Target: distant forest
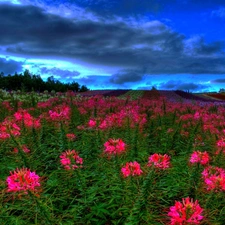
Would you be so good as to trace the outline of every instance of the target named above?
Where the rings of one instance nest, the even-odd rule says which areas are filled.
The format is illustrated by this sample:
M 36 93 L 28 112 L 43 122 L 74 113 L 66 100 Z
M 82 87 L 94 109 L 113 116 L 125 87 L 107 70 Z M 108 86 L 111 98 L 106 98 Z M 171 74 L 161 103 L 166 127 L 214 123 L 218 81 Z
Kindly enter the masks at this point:
M 64 92 L 71 90 L 71 91 L 80 92 L 84 92 L 90 90 L 84 85 L 82 85 L 82 86 L 78 83 L 74 81 L 70 83 L 63 83 L 57 80 L 52 76 L 48 77 L 46 82 L 41 79 L 40 75 L 35 75 L 29 72 L 29 70 L 25 70 L 23 73 L 19 74 L 15 73 L 14 75 L 9 74 L 6 76 L 2 71 L 0 74 L 0 89 L 4 89 L 9 91 L 12 90 L 20 90 L 26 92 L 34 91 L 41 92 L 45 91 L 45 90 L 49 91 Z

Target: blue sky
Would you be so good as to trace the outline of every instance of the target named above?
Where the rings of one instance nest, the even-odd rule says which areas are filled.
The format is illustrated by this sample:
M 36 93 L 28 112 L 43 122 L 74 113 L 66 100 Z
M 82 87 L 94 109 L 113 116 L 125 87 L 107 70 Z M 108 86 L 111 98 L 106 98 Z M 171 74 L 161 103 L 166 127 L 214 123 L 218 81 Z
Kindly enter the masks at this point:
M 14 0 L 8 1 L 0 0 L 0 26 L 1 30 L 0 47 L 0 69 L 5 75 L 23 72 L 26 68 L 32 73 L 41 75 L 44 80 L 49 76 L 53 76 L 62 82 L 68 82 L 75 81 L 92 89 L 151 89 L 154 85 L 157 89 L 170 90 L 187 90 L 195 92 L 217 91 L 221 88 L 225 88 L 225 0 L 111 0 L 66 0 L 62 1 L 38 0 Z

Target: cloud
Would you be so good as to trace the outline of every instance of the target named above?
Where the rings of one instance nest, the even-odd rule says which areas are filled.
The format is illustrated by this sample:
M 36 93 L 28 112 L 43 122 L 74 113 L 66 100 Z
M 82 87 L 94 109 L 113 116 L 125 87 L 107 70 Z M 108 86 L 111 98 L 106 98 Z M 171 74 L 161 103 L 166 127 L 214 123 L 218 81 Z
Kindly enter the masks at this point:
M 198 35 L 195 35 L 188 39 L 186 39 L 183 41 L 184 45 L 184 53 L 189 56 L 196 56 L 200 55 L 205 56 L 216 54 L 222 54 L 223 44 L 223 42 L 215 42 L 208 44 L 205 43 L 204 38 Z
M 144 71 L 132 70 L 124 70 L 126 71 L 121 71 L 115 74 L 114 74 L 111 76 L 109 81 L 113 84 L 123 84 L 129 82 L 137 82 L 142 80 L 143 79 Z
M 211 14 L 212 17 L 216 17 L 221 19 L 225 19 L 225 7 L 222 7 L 217 10 L 213 10 Z
M 169 80 L 168 82 L 164 82 L 160 83 L 157 85 L 157 89 L 164 90 L 186 90 L 193 91 L 206 90 L 210 89 L 210 85 L 201 84 L 190 82 L 186 82 L 178 80 L 179 81 Z
M 94 64 L 98 66 L 110 66 L 114 68 L 118 68 L 118 72 L 114 74 L 110 82 L 116 84 L 122 84 L 128 82 L 134 82 L 142 80 L 142 76 L 156 74 L 176 74 L 185 73 L 198 74 L 202 73 L 207 74 L 224 74 L 225 70 L 224 66 L 225 60 L 222 43 L 216 42 L 206 44 L 203 37 L 193 37 L 187 40 L 184 35 L 177 33 L 160 21 L 156 20 L 147 21 L 143 20 L 139 21 L 133 18 L 121 20 L 117 17 L 111 17 L 97 16 L 98 19 L 79 17 L 80 14 L 85 14 L 85 10 L 77 12 L 79 16 L 75 17 L 76 11 L 71 18 L 61 17 L 55 14 L 51 14 L 42 8 L 36 6 L 26 5 L 16 5 L 0 4 L 0 13 L 1 29 L 5 31 L 1 34 L 0 45 L 6 50 L 5 54 L 13 54 L 25 57 L 49 57 L 61 59 L 66 59 L 71 61 L 76 60 L 90 64 Z M 145 68 L 144 73 L 137 68 Z
M 0 72 L 2 72 L 6 75 L 10 74 L 12 75 L 16 72 L 21 73 L 23 69 L 22 70 L 22 65 L 23 63 L 12 60 L 8 60 L 4 58 L 0 58 Z
M 154 87 L 152 86 L 139 86 L 135 89 L 138 90 L 150 90 Z
M 45 67 L 41 67 L 43 68 L 40 68 L 40 72 L 43 74 L 48 74 L 58 77 L 60 77 L 60 79 L 73 79 L 80 75 L 81 74 L 77 71 L 72 71 L 60 69 L 55 67 L 50 69 Z
M 219 79 L 211 80 L 210 83 L 218 84 L 219 83 L 225 83 L 225 78 L 223 79 Z

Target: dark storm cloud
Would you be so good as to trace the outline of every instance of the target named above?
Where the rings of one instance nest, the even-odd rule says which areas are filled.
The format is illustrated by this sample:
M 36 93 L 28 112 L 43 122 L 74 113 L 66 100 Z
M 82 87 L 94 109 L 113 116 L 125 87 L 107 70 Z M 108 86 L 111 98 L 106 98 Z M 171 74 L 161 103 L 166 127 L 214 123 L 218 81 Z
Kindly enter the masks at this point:
M 129 82 L 137 82 L 142 80 L 143 78 L 143 76 L 144 72 L 142 71 L 128 70 L 126 71 L 122 71 L 118 73 L 114 74 L 110 77 L 110 83 L 117 84 L 123 84 Z
M 195 43 L 189 42 L 187 48 L 185 36 L 176 33 L 159 21 L 150 21 L 141 26 L 137 26 L 131 23 L 123 22 L 115 19 L 108 22 L 102 17 L 98 20 L 70 19 L 51 14 L 47 14 L 43 9 L 32 6 L 27 6 L 0 4 L 0 17 L 2 33 L 0 40 L 0 46 L 7 49 L 7 53 L 18 54 L 22 56 L 47 56 L 71 59 L 78 59 L 88 63 L 92 63 L 107 66 L 121 67 L 125 70 L 114 75 L 110 81 L 115 84 L 122 84 L 128 82 L 134 82 L 142 80 L 142 76 L 154 74 L 172 74 L 187 73 L 197 74 L 204 73 L 225 74 L 225 61 L 222 42 L 215 42 L 207 45 L 201 37 Z M 136 68 L 145 68 L 145 71 L 140 71 Z
M 22 73 L 22 65 L 23 63 L 12 60 L 7 60 L 4 58 L 0 58 L 0 72 L 2 72 L 6 75 L 11 74 L 11 75 L 15 73 L 16 72 L 20 73 L 21 71 Z
M 194 82 L 188 82 L 186 83 L 182 81 L 177 80 L 179 81 L 177 81 L 171 80 L 167 82 L 163 82 L 157 85 L 157 88 L 160 89 L 179 90 L 188 90 L 192 91 L 203 90 L 208 90 L 210 87 L 210 85 L 198 84 L 192 83 Z
M 210 83 L 218 84 L 221 83 L 225 83 L 225 78 L 221 78 L 223 79 L 219 79 L 211 80 Z
M 45 67 L 42 67 L 40 70 L 41 73 L 44 74 L 50 74 L 54 76 L 60 76 L 61 79 L 66 79 L 71 78 L 73 79 L 75 77 L 80 75 L 81 74 L 77 71 L 72 71 L 60 69 L 55 67 L 50 69 Z

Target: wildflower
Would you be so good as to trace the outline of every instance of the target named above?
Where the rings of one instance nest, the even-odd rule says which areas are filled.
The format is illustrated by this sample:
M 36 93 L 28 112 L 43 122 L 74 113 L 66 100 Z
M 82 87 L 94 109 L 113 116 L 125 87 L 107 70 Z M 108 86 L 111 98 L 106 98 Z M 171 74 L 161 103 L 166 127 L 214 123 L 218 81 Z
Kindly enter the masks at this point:
M 30 169 L 25 168 L 19 169 L 18 168 L 14 171 L 9 173 L 12 175 L 8 176 L 7 180 L 8 188 L 8 192 L 19 192 L 23 191 L 26 195 L 28 190 L 33 192 L 37 191 L 36 188 L 40 186 L 40 178 L 35 172 L 31 172 Z
M 24 152 L 25 153 L 29 153 L 30 151 L 25 144 L 24 146 L 23 144 L 22 149 Z M 16 148 L 14 148 L 14 152 L 17 153 L 18 153 L 18 149 Z
M 149 166 L 149 167 L 153 165 L 157 168 L 164 169 L 169 168 L 170 164 L 170 157 L 166 154 L 163 155 L 155 153 L 156 154 L 151 155 L 148 160 L 149 160 L 147 166 Z
M 70 118 L 70 114 L 71 110 L 69 106 L 63 105 L 59 105 L 61 106 L 58 106 L 52 110 L 50 110 L 48 111 L 50 119 L 53 121 L 57 122 L 69 120 Z
M 106 142 L 105 142 L 104 146 L 105 148 L 104 152 L 110 154 L 114 154 L 114 155 L 123 153 L 126 149 L 125 150 L 126 144 L 120 139 L 110 139 Z
M 210 166 L 206 168 L 205 168 L 203 172 L 202 171 L 202 176 L 207 187 L 207 190 L 215 190 L 216 192 L 219 191 L 225 191 L 225 170 L 221 168 L 217 167 Z
M 69 150 L 64 152 L 63 152 L 60 157 L 61 159 L 60 161 L 64 168 L 64 169 L 69 170 L 73 170 L 80 167 L 81 168 L 83 163 L 83 159 L 80 157 L 79 157 L 78 153 L 74 150 Z
M 218 147 L 225 147 L 225 139 L 220 139 L 222 140 L 218 140 L 216 144 L 217 144 Z
M 200 222 L 204 217 L 200 214 L 202 214 L 203 210 L 198 203 L 198 201 L 197 199 L 194 203 L 192 198 L 191 200 L 189 197 L 181 199 L 183 200 L 181 201 L 183 202 L 175 201 L 175 205 L 170 207 L 170 211 L 167 215 L 171 217 L 171 225 L 175 225 L 192 224 L 190 225 L 196 224 L 200 224 Z
M 206 165 L 209 161 L 209 156 L 207 152 L 194 151 L 191 156 L 190 158 L 190 162 L 193 164 L 194 163 L 200 163 L 202 165 Z
M 75 140 L 76 139 L 76 135 L 72 133 L 67 133 L 69 134 L 66 134 L 67 139 L 71 141 Z
M 124 177 L 127 177 L 131 175 L 133 176 L 138 175 L 138 176 L 142 174 L 143 172 L 140 167 L 140 164 L 135 161 L 133 162 L 127 162 L 125 166 L 126 167 L 122 167 L 121 171 Z
M 90 120 L 88 123 L 88 126 L 91 127 L 91 128 L 96 126 L 96 121 L 91 119 Z

